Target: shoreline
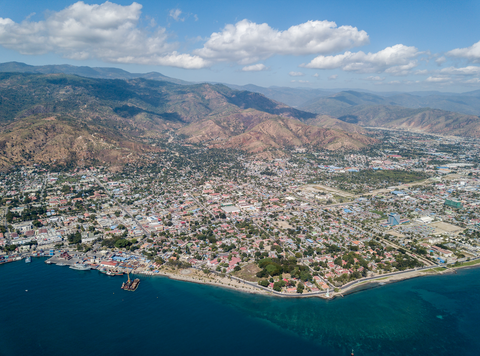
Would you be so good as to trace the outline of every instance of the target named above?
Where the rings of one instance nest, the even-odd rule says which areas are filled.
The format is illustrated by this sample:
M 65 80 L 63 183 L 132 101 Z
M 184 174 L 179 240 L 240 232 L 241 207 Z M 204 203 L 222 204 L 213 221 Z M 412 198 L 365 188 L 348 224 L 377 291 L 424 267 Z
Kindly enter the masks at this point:
M 301 294 L 295 293 L 282 293 L 268 290 L 264 287 L 252 285 L 254 282 L 245 281 L 233 276 L 227 276 L 221 277 L 213 272 L 207 275 L 202 271 L 194 268 L 180 269 L 181 270 L 167 268 L 160 270 L 156 273 L 152 271 L 138 270 L 134 270 L 129 273 L 136 275 L 141 275 L 151 277 L 166 277 L 173 280 L 213 286 L 224 288 L 244 293 L 262 295 L 273 297 L 286 298 L 320 298 L 326 300 L 330 300 L 384 285 L 424 276 L 430 276 L 448 274 L 456 274 L 457 270 L 479 268 L 480 266 L 480 259 L 470 265 L 462 265 L 448 268 L 440 267 L 433 267 L 426 269 L 409 271 L 399 274 L 386 276 L 380 275 L 364 281 L 360 280 L 344 288 L 339 287 L 339 292 L 330 291 L 329 297 L 326 296 L 326 291 L 305 293 Z M 33 258 L 46 258 L 44 262 L 50 259 L 49 256 L 30 256 Z M 18 262 L 24 260 L 22 259 L 13 262 Z M 439 272 L 439 268 L 444 269 Z
M 161 273 L 145 272 L 138 272 L 138 274 L 154 277 L 165 277 L 176 280 L 200 284 L 205 284 L 234 290 L 246 293 L 264 295 L 272 297 L 289 298 L 320 298 L 326 300 L 330 300 L 369 289 L 393 283 L 421 277 L 448 274 L 456 274 L 457 270 L 461 269 L 480 268 L 480 260 L 477 264 L 447 268 L 442 271 L 433 270 L 440 267 L 434 267 L 420 271 L 409 271 L 398 275 L 384 276 L 380 275 L 370 280 L 365 281 L 361 281 L 345 288 L 340 288 L 339 292 L 330 291 L 330 297 L 326 297 L 326 291 L 300 294 L 292 293 L 275 293 L 237 281 L 231 280 L 225 276 L 220 282 L 218 278 L 213 278 L 208 276 L 196 275 L 198 279 L 188 277 L 189 274 L 181 274 L 183 270 L 179 270 L 176 274 L 172 271 L 162 271 Z M 186 269 L 191 270 L 198 271 L 194 269 Z
M 234 280 L 232 280 L 226 276 L 222 278 L 215 276 L 213 279 L 211 275 L 206 275 L 202 272 L 192 268 L 177 270 L 162 270 L 161 272 L 155 273 L 148 271 L 133 272 L 136 274 L 152 277 L 166 277 L 170 279 L 187 282 L 215 286 L 230 289 L 241 292 L 252 294 L 259 294 L 273 296 L 274 294 L 259 288 Z M 188 271 L 188 273 L 184 272 Z

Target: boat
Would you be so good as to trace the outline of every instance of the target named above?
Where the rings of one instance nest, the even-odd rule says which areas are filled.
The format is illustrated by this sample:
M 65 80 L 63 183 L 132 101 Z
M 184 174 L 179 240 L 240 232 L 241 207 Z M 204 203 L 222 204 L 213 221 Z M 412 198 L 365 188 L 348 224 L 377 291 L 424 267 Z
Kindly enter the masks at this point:
M 58 263 L 55 265 L 60 266 L 67 266 L 67 264 L 62 263 Z
M 128 291 L 134 291 L 137 289 L 140 282 L 140 279 L 137 278 L 132 281 L 131 282 L 129 274 L 127 271 L 128 278 L 127 282 L 123 282 L 121 288 L 122 289 Z
M 81 264 L 75 264 L 69 267 L 72 269 L 84 271 L 87 270 L 89 270 L 92 268 L 89 265 Z
M 32 261 L 31 256 L 28 256 L 27 258 L 26 256 L 25 263 L 31 263 L 31 259 Z

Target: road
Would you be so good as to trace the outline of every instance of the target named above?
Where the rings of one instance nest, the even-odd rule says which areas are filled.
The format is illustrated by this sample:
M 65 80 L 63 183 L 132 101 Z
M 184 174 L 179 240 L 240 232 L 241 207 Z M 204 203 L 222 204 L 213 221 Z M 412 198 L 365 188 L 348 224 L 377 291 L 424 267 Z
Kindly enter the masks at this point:
M 94 179 L 105 191 L 110 198 L 116 205 L 122 209 L 124 213 L 130 217 L 134 222 L 135 220 L 136 225 L 140 227 L 140 229 L 144 232 L 147 237 L 149 236 L 149 232 L 139 223 L 136 220 L 127 210 L 127 209 L 114 198 L 113 194 L 110 193 L 96 176 L 91 175 L 90 177 Z
M 380 232 L 374 229 L 374 231 L 379 237 L 383 242 L 396 249 L 402 249 L 406 251 L 406 254 L 413 258 L 417 259 L 417 261 L 421 262 L 429 266 L 439 266 L 432 262 L 409 251 L 389 241 L 384 239 L 385 238 L 380 237 Z M 348 221 L 348 224 L 354 227 L 365 234 L 373 238 L 373 233 L 367 232 L 357 225 L 355 225 L 352 221 Z M 315 205 L 317 203 L 306 200 L 299 196 L 299 200 L 306 202 L 313 206 L 317 208 L 322 208 L 321 206 Z M 334 218 L 338 219 L 341 222 L 343 218 L 341 217 L 334 216 L 327 211 L 324 210 L 327 214 Z

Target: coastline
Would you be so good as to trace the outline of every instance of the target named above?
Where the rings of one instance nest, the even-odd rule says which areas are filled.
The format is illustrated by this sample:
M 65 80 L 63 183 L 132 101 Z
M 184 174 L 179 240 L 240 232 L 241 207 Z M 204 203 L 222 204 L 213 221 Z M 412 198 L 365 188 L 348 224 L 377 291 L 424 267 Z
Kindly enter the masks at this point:
M 276 293 L 265 290 L 260 287 L 256 287 L 225 277 L 221 278 L 213 274 L 207 276 L 202 272 L 192 268 L 181 270 L 164 270 L 158 273 L 148 272 L 138 272 L 138 274 L 155 277 L 165 277 L 181 281 L 201 284 L 205 284 L 235 290 L 240 292 L 284 298 L 319 298 L 328 300 L 340 297 L 374 287 L 420 277 L 427 276 L 449 274 L 455 274 L 456 270 L 463 269 L 480 268 L 480 260 L 478 263 L 470 265 L 453 267 L 438 271 L 434 270 L 434 267 L 420 271 L 410 271 L 400 274 L 387 276 L 379 275 L 377 277 L 364 281 L 359 280 L 358 282 L 344 288 L 340 288 L 339 292 L 330 291 L 329 297 L 325 296 L 326 292 L 318 292 L 298 294 L 294 293 Z M 193 272 L 187 273 L 181 273 L 188 270 Z
M 160 269 L 156 272 L 136 269 L 130 273 L 134 275 L 140 275 L 152 277 L 165 277 L 180 281 L 214 286 L 234 290 L 238 292 L 284 298 L 320 298 L 325 300 L 329 300 L 376 287 L 405 280 L 426 276 L 449 274 L 455 274 L 457 270 L 464 269 L 480 268 L 480 260 L 474 260 L 475 263 L 447 268 L 441 267 L 433 267 L 426 269 L 409 271 L 402 273 L 388 276 L 380 275 L 373 277 L 367 280 L 358 280 L 346 287 L 339 287 L 339 292 L 330 291 L 329 296 L 326 296 L 326 291 L 305 293 L 301 294 L 293 293 L 281 293 L 268 290 L 262 286 L 257 286 L 252 282 L 241 280 L 236 277 L 225 276 L 221 277 L 214 273 L 206 274 L 202 271 L 194 268 L 180 269 L 164 268 Z M 49 256 L 31 256 L 40 259 Z M 45 258 L 45 262 L 51 258 Z
M 165 277 L 176 280 L 181 281 L 199 284 L 202 284 L 220 287 L 251 294 L 259 294 L 271 296 L 274 294 L 252 286 L 230 278 L 226 276 L 222 278 L 212 274 L 206 275 L 201 271 L 191 268 L 186 269 L 176 270 L 169 269 L 162 270 L 157 273 L 147 271 L 133 272 L 136 274 L 154 277 Z

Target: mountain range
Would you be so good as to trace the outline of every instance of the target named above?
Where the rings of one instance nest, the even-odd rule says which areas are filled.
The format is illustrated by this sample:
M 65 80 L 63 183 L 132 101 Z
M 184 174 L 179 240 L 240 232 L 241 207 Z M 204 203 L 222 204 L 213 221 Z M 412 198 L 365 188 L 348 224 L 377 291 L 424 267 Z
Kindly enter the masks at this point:
M 302 110 L 318 113 L 322 112 L 319 108 L 330 101 L 326 97 L 337 98 L 332 100 L 341 100 L 343 96 L 347 101 L 352 101 L 357 105 L 383 105 L 400 106 L 408 108 L 431 108 L 477 116 L 480 115 L 480 90 L 461 93 L 452 93 L 435 91 L 402 93 L 398 92 L 373 92 L 365 90 L 339 89 L 326 89 L 279 87 L 271 87 L 267 88 L 255 85 L 236 85 L 224 83 L 210 83 L 214 84 L 224 84 L 232 89 L 259 93 L 271 99 Z M 0 72 L 34 73 L 43 74 L 72 74 L 90 78 L 107 79 L 122 79 L 126 80 L 140 78 L 170 82 L 176 84 L 191 85 L 196 83 L 169 77 L 157 72 L 141 73 L 131 73 L 118 68 L 63 65 L 56 65 L 34 66 L 16 62 L 0 63 Z M 338 115 L 334 112 L 328 111 L 328 115 Z
M 118 68 L 106 67 L 96 67 L 63 65 L 55 65 L 33 66 L 18 62 L 7 62 L 5 63 L 0 63 L 0 72 L 21 73 L 52 74 L 70 74 L 84 77 L 102 79 L 131 79 L 142 78 L 169 82 L 188 85 L 193 83 L 174 78 L 169 77 L 157 72 L 141 73 L 132 73 Z
M 202 143 L 217 147 L 235 148 L 254 154 L 269 152 L 267 156 L 281 155 L 286 147 L 313 147 L 319 149 L 358 149 L 372 144 L 377 141 L 367 136 L 369 128 L 381 127 L 469 137 L 480 137 L 480 91 L 459 94 L 451 93 L 372 93 L 347 90 L 339 92 L 317 89 L 279 88 L 264 88 L 252 85 L 240 86 L 207 83 L 195 84 L 168 77 L 156 72 L 141 74 L 130 73 L 116 68 L 95 68 L 64 65 L 32 66 L 21 63 L 12 62 L 0 64 L 0 166 L 6 166 L 17 163 L 40 162 L 70 165 L 83 163 L 114 162 L 120 164 L 136 160 L 144 152 L 161 150 L 151 143 L 175 133 L 192 143 Z M 456 108 L 459 112 L 434 107 L 442 105 L 446 108 Z M 281 102 L 295 102 L 296 109 Z
M 141 152 L 158 151 L 158 147 L 151 144 L 155 139 L 165 138 L 172 133 L 183 135 L 189 141 L 239 149 L 251 153 L 258 153 L 264 150 L 280 150 L 295 146 L 306 146 L 321 149 L 357 149 L 375 143 L 374 139 L 364 136 L 358 126 L 289 107 L 257 93 L 233 90 L 223 85 L 202 84 L 182 85 L 170 82 L 138 78 L 126 80 L 120 79 L 99 79 L 61 74 L 0 73 L 0 164 L 4 166 L 37 162 L 68 165 L 99 163 L 103 162 L 121 164 L 137 160 Z M 282 126 L 282 130 L 269 130 L 270 140 L 263 139 L 261 149 L 250 144 L 240 144 L 244 139 L 234 139 L 248 132 L 260 132 L 267 121 L 272 128 Z M 327 128 L 317 128 L 324 123 Z M 353 132 L 345 133 L 350 127 Z

